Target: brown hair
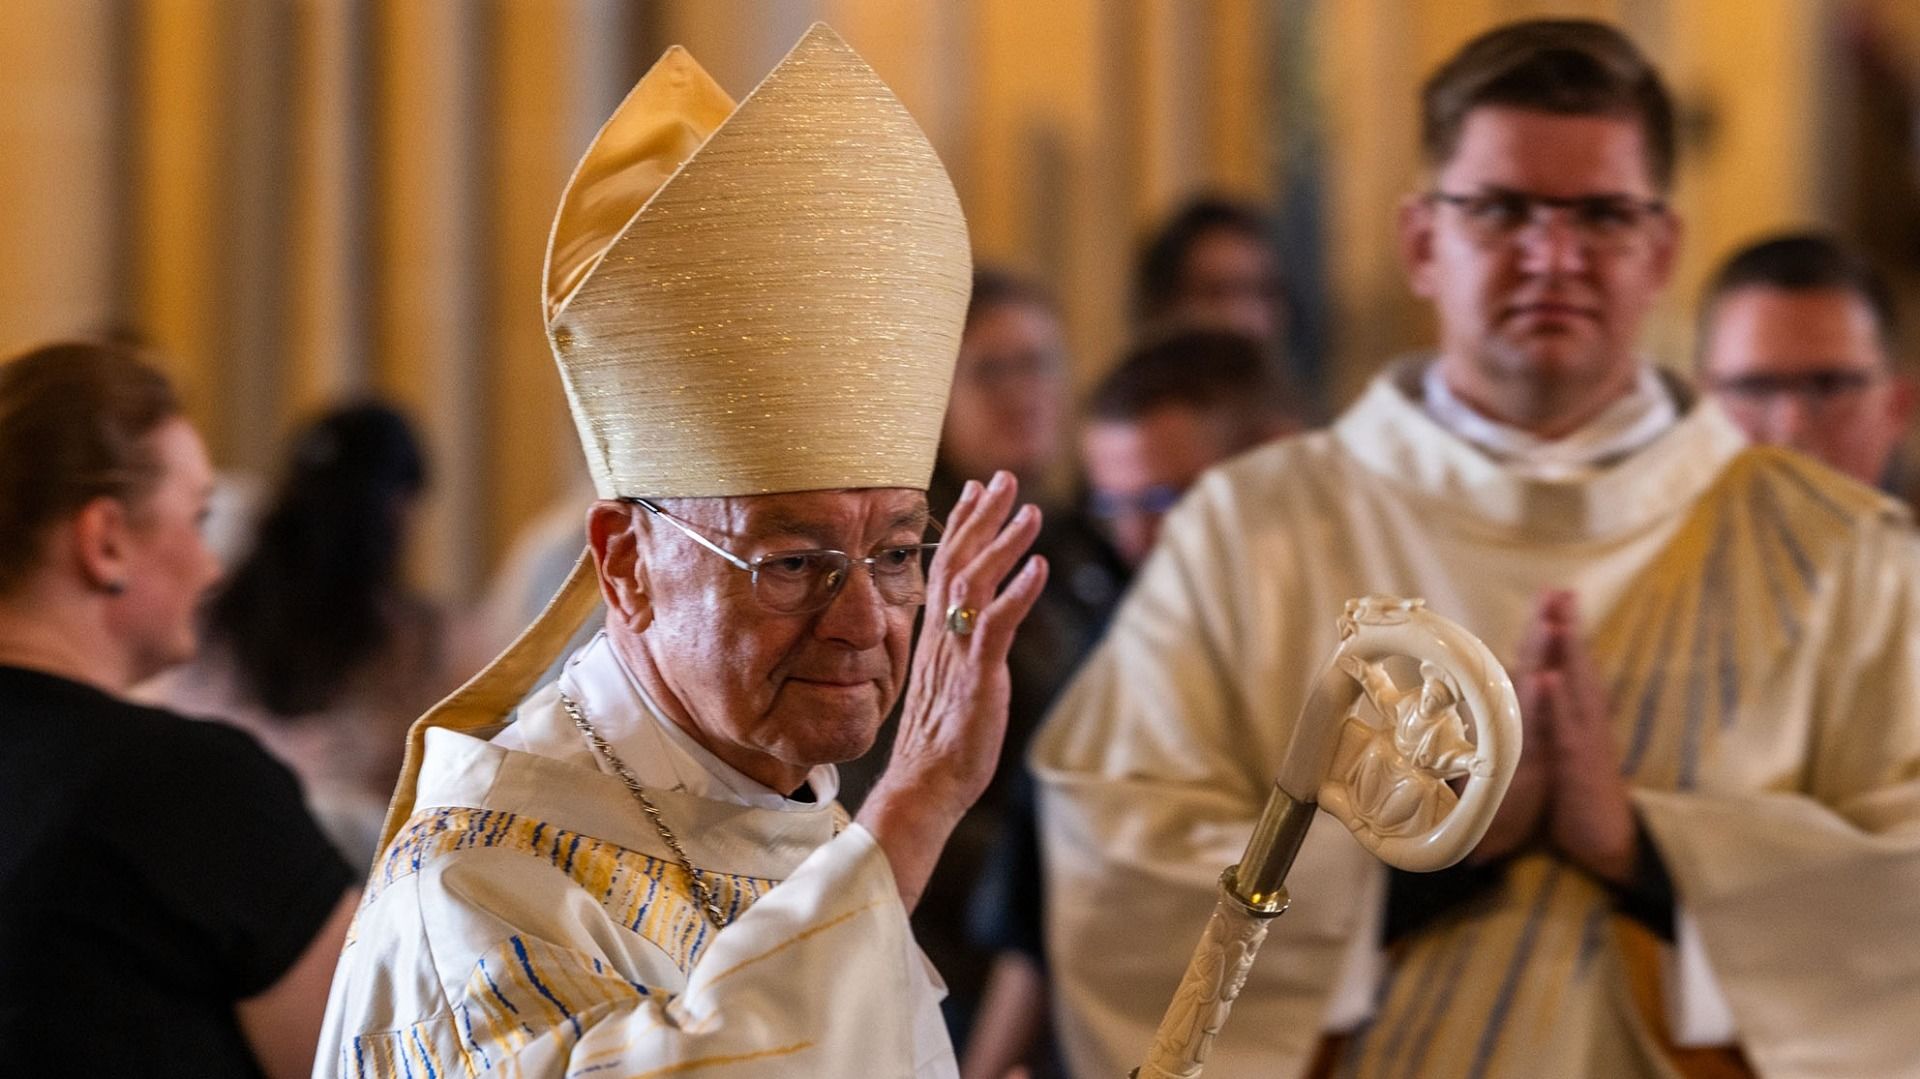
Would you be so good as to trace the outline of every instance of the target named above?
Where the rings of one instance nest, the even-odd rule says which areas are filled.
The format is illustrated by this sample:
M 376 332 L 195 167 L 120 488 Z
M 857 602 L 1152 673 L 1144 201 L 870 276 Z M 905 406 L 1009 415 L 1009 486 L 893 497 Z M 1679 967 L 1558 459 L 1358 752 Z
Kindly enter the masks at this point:
M 1233 331 L 1201 327 L 1181 330 L 1133 347 L 1093 390 L 1085 406 L 1089 420 L 1134 424 L 1163 407 L 1190 408 L 1220 430 L 1230 452 L 1248 448 L 1293 422 L 1294 395 L 1261 343 Z
M 133 504 L 150 492 L 159 480 L 161 467 L 146 437 L 182 409 L 167 379 L 126 345 L 87 341 L 47 344 L 0 365 L 0 592 L 10 591 L 36 568 L 46 531 L 96 497 L 111 496 Z
M 1896 300 L 1884 276 L 1868 260 L 1834 236 L 1819 232 L 1797 232 L 1775 235 L 1749 245 L 1729 257 L 1708 284 L 1700 307 L 1698 340 L 1704 348 L 1717 307 L 1731 292 L 1750 287 L 1764 287 L 1790 291 L 1838 289 L 1857 296 L 1871 312 L 1882 347 L 1894 352 L 1900 333 Z
M 1655 68 L 1621 30 L 1593 20 L 1541 20 L 1511 23 L 1482 34 L 1465 45 L 1427 80 L 1422 92 L 1422 144 L 1428 166 L 1438 169 L 1452 158 L 1469 113 L 1482 106 L 1507 106 L 1570 115 L 1619 117 L 1637 121 L 1643 133 L 1651 180 L 1664 193 L 1671 185 L 1677 154 L 1673 100 Z
M 968 329 L 987 311 L 1002 306 L 1029 306 L 1039 308 L 1051 313 L 1057 313 L 1056 305 L 1052 297 L 1044 288 L 1033 281 L 1003 268 L 992 266 L 979 266 L 975 270 L 965 324 Z

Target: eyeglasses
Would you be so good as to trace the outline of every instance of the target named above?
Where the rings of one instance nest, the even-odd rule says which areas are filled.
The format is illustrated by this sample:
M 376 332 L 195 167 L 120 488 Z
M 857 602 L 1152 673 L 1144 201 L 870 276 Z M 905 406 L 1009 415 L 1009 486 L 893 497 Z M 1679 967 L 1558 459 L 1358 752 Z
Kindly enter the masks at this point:
M 1470 237 L 1480 246 L 1491 247 L 1514 243 L 1524 230 L 1547 219 L 1549 211 L 1564 211 L 1572 230 L 1590 250 L 1614 252 L 1633 248 L 1647 236 L 1649 222 L 1664 218 L 1669 210 L 1664 200 L 1642 199 L 1625 195 L 1547 196 L 1496 188 L 1473 194 L 1430 191 L 1426 199 L 1456 208 Z
M 1170 512 L 1184 493 L 1183 488 L 1168 484 L 1155 484 L 1134 493 L 1128 493 L 1094 490 L 1088 496 L 1088 511 L 1096 518 L 1109 521 L 1130 515 L 1160 516 Z
M 1876 371 L 1842 368 L 1831 368 L 1791 373 L 1755 373 L 1712 380 L 1711 389 L 1747 404 L 1761 404 L 1787 397 L 1796 398 L 1816 406 L 1832 404 L 1866 390 L 1878 382 L 1881 376 Z
M 764 608 L 779 614 L 802 614 L 825 608 L 840 594 L 856 565 L 865 565 L 883 602 L 896 606 L 919 606 L 925 602 L 928 560 L 938 543 L 917 543 L 884 547 L 861 559 L 838 550 L 818 549 L 779 551 L 748 560 L 726 549 L 648 499 L 626 499 L 673 526 L 694 541 L 750 575 L 753 596 Z M 929 518 L 937 531 L 940 526 Z

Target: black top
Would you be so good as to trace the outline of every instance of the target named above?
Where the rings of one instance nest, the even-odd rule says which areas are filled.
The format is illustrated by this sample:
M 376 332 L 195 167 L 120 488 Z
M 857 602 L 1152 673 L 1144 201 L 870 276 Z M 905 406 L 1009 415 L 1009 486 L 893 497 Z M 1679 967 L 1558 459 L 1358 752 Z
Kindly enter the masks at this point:
M 259 1076 L 237 1022 L 234 1004 L 270 986 L 294 964 L 355 878 L 307 815 L 294 776 L 240 730 L 131 704 L 80 683 L 31 670 L 0 668 L 0 878 L 0 1071 L 34 1076 Z

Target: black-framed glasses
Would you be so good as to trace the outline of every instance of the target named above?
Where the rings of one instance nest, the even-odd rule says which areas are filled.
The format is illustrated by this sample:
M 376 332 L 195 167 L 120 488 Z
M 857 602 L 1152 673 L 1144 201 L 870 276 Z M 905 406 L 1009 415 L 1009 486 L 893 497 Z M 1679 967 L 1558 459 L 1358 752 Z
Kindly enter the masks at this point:
M 1557 212 L 1564 214 L 1575 234 L 1591 249 L 1615 251 L 1634 247 L 1647 236 L 1649 223 L 1665 218 L 1669 209 L 1664 201 L 1617 194 L 1582 196 L 1548 196 L 1500 188 L 1492 188 L 1476 193 L 1429 192 L 1425 198 L 1457 209 L 1468 234 L 1482 247 L 1513 243 L 1522 232 Z
M 764 608 L 779 614 L 807 613 L 827 607 L 844 587 L 855 566 L 866 567 L 883 602 L 896 606 L 919 606 L 925 602 L 928 563 L 938 543 L 919 543 L 885 546 L 862 558 L 835 549 L 810 549 L 779 551 L 748 559 L 730 551 L 646 498 L 622 499 L 640 506 L 653 516 L 672 525 L 695 542 L 750 575 L 752 595 Z M 929 517 L 936 532 L 941 527 Z

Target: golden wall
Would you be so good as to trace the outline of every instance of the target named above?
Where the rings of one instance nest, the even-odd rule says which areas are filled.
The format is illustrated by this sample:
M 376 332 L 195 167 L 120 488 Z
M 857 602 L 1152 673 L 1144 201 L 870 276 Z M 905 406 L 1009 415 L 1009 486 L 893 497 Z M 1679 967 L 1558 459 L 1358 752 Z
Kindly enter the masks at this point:
M 1829 120 L 1838 99 L 1830 52 L 1837 25 L 1864 12 L 1893 26 L 1909 56 L 1920 56 L 1920 6 L 1905 0 L 1614 0 L 1564 4 L 1507 0 L 299 0 L 11 0 L 0 7 L 0 132 L 0 348 L 103 328 L 140 335 L 164 350 L 223 466 L 266 471 L 289 424 L 327 400 L 377 391 L 420 417 L 438 466 L 420 572 L 441 591 L 468 590 L 484 577 L 516 527 L 563 489 L 578 463 L 535 306 L 548 217 L 572 162 L 623 91 L 667 43 L 685 43 L 733 94 L 745 93 L 815 17 L 831 22 L 897 90 L 950 164 L 973 226 L 978 257 L 1035 273 L 1061 296 L 1083 386 L 1127 341 L 1127 275 L 1137 239 L 1166 208 L 1201 187 L 1277 202 L 1302 175 L 1317 176 L 1333 349 L 1326 360 L 1332 399 L 1343 400 L 1386 356 L 1422 342 L 1425 316 L 1403 289 L 1389 234 L 1394 204 L 1418 185 L 1413 99 L 1420 76 L 1467 37 L 1504 18 L 1558 12 L 1619 20 L 1662 62 L 1686 107 L 1689 150 L 1675 199 L 1689 231 L 1680 277 L 1648 338 L 1663 360 L 1684 361 L 1689 307 L 1702 277 L 1728 248 L 1764 229 L 1833 217 Z

